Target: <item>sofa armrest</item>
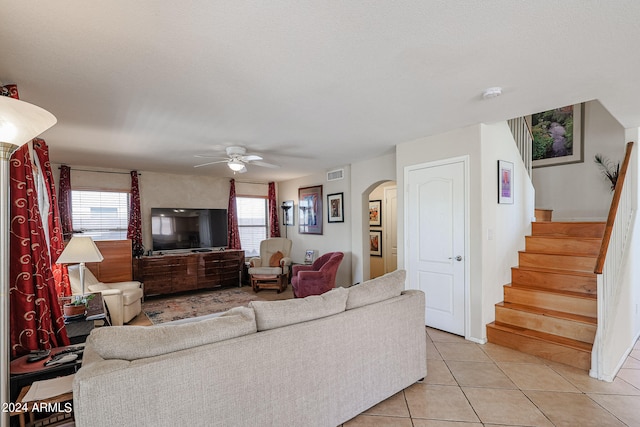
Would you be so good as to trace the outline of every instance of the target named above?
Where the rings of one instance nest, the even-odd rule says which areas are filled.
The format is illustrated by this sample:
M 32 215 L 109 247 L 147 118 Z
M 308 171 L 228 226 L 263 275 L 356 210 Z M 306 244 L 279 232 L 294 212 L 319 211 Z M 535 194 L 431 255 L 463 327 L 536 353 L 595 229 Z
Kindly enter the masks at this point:
M 262 266 L 261 259 L 260 257 L 254 257 L 249 260 L 249 267 L 260 267 Z

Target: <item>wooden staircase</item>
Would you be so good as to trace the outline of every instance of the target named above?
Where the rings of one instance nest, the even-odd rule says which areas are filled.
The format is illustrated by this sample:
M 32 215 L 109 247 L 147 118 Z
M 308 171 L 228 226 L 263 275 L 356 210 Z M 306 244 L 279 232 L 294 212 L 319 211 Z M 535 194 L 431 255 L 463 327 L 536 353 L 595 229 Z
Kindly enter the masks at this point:
M 512 283 L 504 286 L 504 301 L 496 304 L 495 321 L 487 326 L 488 341 L 547 359 L 588 370 L 591 364 L 591 352 L 597 325 L 596 276 L 594 270 L 605 228 L 605 222 L 533 222 L 532 235 L 526 237 L 525 251 L 519 252 L 519 267 L 512 267 Z

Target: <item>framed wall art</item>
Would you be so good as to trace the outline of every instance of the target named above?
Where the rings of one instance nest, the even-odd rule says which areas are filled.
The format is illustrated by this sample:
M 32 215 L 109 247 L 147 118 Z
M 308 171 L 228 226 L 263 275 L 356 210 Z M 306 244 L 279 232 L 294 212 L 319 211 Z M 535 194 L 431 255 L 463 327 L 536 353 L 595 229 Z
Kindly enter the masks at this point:
M 369 226 L 381 226 L 382 222 L 381 221 L 381 200 L 369 200 Z
M 370 256 L 382 256 L 382 230 L 370 230 Z
M 498 204 L 513 204 L 513 172 L 514 164 L 511 162 L 500 160 L 498 160 Z
M 327 197 L 328 219 L 328 223 L 344 222 L 344 210 L 343 193 L 336 193 L 332 194 L 328 194 Z
M 584 162 L 583 130 L 584 104 L 575 104 L 533 114 L 527 118 L 533 136 L 532 151 L 532 168 Z
M 299 234 L 323 234 L 323 210 L 322 189 L 322 185 L 299 188 Z

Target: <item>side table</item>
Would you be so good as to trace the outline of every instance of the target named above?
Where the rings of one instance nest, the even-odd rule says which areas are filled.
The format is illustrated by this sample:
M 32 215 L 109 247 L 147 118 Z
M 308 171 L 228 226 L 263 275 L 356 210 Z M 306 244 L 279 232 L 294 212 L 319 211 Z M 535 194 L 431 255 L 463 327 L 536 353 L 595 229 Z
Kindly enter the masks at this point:
M 31 363 L 26 362 L 28 355 L 23 356 L 13 360 L 10 363 L 10 397 L 13 402 L 16 399 L 20 390 L 38 380 L 49 379 L 74 373 L 80 368 L 82 361 L 82 355 L 72 362 L 59 365 L 49 366 L 43 364 L 52 358 L 51 357 L 63 351 L 72 348 L 82 348 L 84 344 L 64 347 L 59 347 L 51 349 L 51 355 L 45 359 L 37 362 Z
M 33 425 L 35 418 L 35 414 L 40 413 L 52 413 L 45 419 L 38 419 L 39 425 L 52 425 L 64 421 L 71 421 L 73 417 L 72 413 L 73 407 L 72 403 L 73 399 L 73 393 L 71 392 L 45 399 L 34 401 L 24 402 L 23 399 L 32 386 L 24 386 L 15 402 L 14 411 L 10 412 L 10 416 L 19 416 L 19 423 L 20 427 L 26 427 L 25 414 L 29 414 L 29 426 Z

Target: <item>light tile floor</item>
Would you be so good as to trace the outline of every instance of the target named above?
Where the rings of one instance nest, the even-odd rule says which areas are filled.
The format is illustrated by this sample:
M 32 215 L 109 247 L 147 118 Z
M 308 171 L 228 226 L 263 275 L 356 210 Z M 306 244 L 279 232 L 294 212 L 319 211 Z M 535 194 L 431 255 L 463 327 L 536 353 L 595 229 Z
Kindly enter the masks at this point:
M 493 344 L 478 345 L 460 337 L 427 327 L 427 376 L 424 381 L 411 386 L 347 422 L 343 427 L 425 427 L 526 426 L 640 426 L 640 341 L 636 345 L 614 381 L 610 383 L 592 379 L 586 371 L 542 359 Z

